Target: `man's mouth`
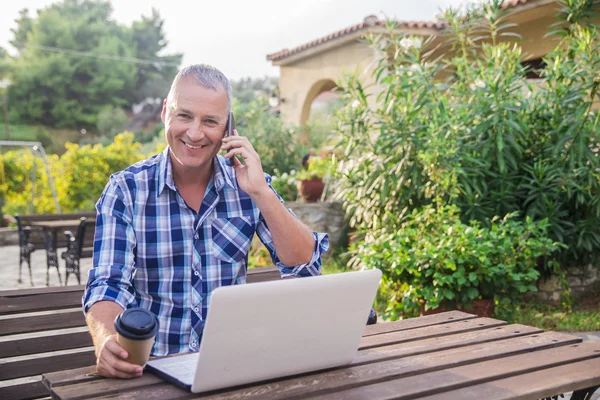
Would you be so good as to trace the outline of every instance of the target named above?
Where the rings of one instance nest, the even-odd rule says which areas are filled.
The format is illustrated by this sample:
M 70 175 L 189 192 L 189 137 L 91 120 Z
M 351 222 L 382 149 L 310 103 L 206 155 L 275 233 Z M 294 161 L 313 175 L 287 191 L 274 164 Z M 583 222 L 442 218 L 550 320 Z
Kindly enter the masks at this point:
M 184 143 L 185 146 L 191 149 L 200 149 L 204 147 L 206 147 L 206 145 L 202 145 L 194 146 L 187 143 L 183 141 L 181 142 Z

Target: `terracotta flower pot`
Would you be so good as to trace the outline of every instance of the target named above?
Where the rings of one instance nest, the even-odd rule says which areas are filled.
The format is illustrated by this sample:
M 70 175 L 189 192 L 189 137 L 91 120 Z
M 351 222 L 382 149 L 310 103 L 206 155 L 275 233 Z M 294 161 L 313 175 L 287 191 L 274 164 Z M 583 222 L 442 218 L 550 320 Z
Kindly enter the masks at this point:
M 298 191 L 302 198 L 307 202 L 316 202 L 320 199 L 324 189 L 325 183 L 320 179 L 312 179 L 310 180 L 299 180 L 297 184 Z
M 424 303 L 422 303 L 421 308 L 421 316 L 427 315 L 431 315 L 443 312 L 452 311 L 456 310 L 461 311 L 468 313 L 475 314 L 480 317 L 486 317 L 490 318 L 493 317 L 495 308 L 494 299 L 477 299 L 472 302 L 471 307 L 450 307 L 443 305 L 439 307 L 434 309 L 424 310 Z

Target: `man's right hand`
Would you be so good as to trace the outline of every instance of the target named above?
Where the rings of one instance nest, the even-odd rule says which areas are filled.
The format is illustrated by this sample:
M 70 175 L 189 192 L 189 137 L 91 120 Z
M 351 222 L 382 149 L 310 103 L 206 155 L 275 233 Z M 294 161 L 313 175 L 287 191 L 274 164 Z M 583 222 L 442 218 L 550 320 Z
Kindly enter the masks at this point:
M 97 357 L 97 370 L 98 374 L 105 377 L 116 378 L 129 379 L 141 376 L 143 370 L 141 366 L 125 361 L 128 356 L 127 351 L 118 344 L 116 334 L 112 334 L 106 338 L 99 351 L 96 355 Z

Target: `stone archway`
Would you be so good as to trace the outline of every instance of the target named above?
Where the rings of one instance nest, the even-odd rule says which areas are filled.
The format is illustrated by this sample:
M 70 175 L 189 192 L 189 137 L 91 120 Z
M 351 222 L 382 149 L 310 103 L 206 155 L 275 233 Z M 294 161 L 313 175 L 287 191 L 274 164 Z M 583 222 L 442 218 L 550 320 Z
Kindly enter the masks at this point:
M 337 87 L 333 79 L 322 79 L 313 84 L 306 95 L 302 108 L 300 116 L 300 124 L 305 124 L 309 120 L 310 114 L 311 106 L 313 102 L 317 96 L 324 92 L 329 91 Z
M 280 68 L 280 80 L 279 84 L 281 103 L 280 109 L 282 118 L 287 122 L 296 125 L 307 123 L 310 113 L 310 108 L 316 96 L 325 91 L 330 90 L 336 86 L 334 82 L 346 74 L 361 73 L 361 80 L 369 93 L 376 94 L 379 90 L 374 84 L 370 71 L 377 64 L 378 56 L 374 48 L 369 45 L 363 38 L 368 34 L 386 34 L 385 22 L 374 16 L 367 16 L 363 22 L 291 50 L 287 49 L 267 56 L 267 59 Z M 402 29 L 416 35 L 429 36 L 437 32 L 436 22 L 424 24 L 410 24 Z

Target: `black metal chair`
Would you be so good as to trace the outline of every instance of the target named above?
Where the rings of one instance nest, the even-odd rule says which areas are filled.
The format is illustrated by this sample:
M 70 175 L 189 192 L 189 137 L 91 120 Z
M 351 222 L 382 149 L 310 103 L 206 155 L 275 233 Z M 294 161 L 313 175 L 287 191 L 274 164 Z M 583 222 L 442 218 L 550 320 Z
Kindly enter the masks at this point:
M 377 315 L 374 309 L 371 309 L 367 320 L 367 324 L 365 325 L 372 325 L 377 323 Z
M 19 275 L 18 282 L 22 284 L 22 263 L 25 262 L 28 264 L 30 279 L 31 286 L 34 286 L 33 282 L 31 266 L 31 254 L 36 248 L 34 244 L 30 243 L 31 227 L 27 226 L 23 226 L 22 220 L 18 214 L 15 214 L 15 218 L 17 222 L 18 227 L 19 243 L 20 250 L 19 261 Z
M 80 275 L 80 260 L 82 252 L 86 228 L 86 218 L 82 217 L 78 226 L 76 236 L 73 236 L 72 231 L 65 231 L 64 233 L 67 239 L 67 250 L 60 255 L 65 261 L 66 266 L 65 285 L 67 285 L 69 274 L 75 274 L 79 285 L 81 284 Z

